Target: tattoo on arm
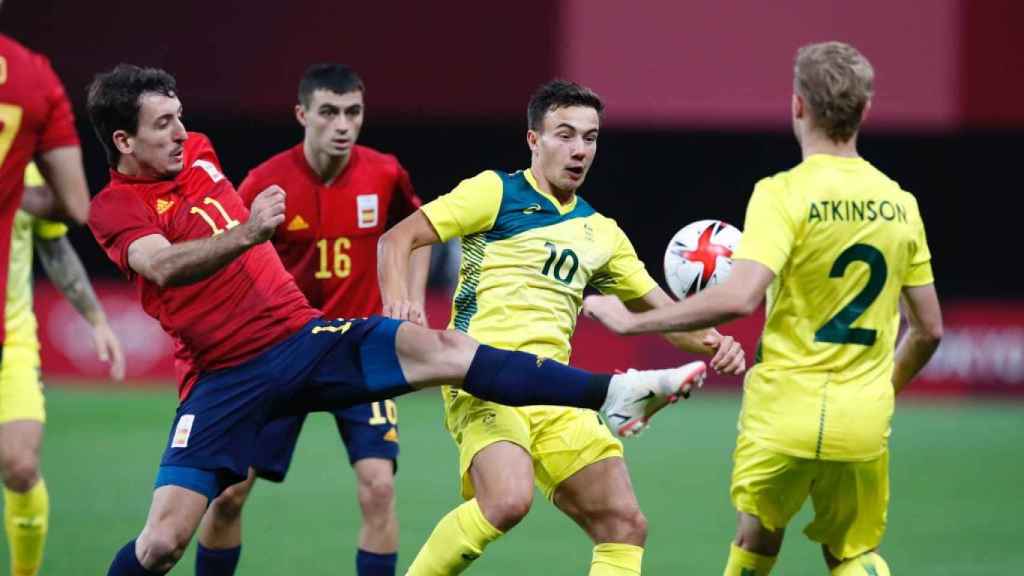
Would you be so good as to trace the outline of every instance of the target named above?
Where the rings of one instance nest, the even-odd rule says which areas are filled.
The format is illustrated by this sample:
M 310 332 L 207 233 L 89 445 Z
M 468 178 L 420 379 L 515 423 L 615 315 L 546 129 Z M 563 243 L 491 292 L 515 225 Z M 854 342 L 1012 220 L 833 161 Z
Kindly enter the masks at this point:
M 82 316 L 92 324 L 103 318 L 104 314 L 81 261 L 70 242 L 65 236 L 53 239 L 35 238 L 35 244 L 39 259 L 49 278 Z

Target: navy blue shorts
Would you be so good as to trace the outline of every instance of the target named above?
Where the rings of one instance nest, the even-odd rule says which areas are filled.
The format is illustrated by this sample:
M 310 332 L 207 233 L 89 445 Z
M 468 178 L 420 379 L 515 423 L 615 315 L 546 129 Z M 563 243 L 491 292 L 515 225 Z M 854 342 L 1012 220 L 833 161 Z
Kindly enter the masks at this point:
M 187 398 L 178 408 L 155 485 L 177 485 L 202 493 L 212 499 L 228 486 L 245 479 L 249 467 L 256 463 L 258 440 L 261 431 L 270 421 L 313 411 L 333 411 L 359 404 L 387 399 L 412 390 L 402 375 L 395 348 L 396 333 L 401 322 L 377 316 L 355 320 L 313 320 L 287 339 L 241 365 L 202 375 Z
M 350 464 L 366 458 L 378 458 L 392 461 L 396 471 L 399 451 L 397 406 L 392 399 L 357 405 L 332 412 L 341 438 L 346 448 Z M 256 457 L 253 466 L 259 477 L 276 482 L 284 481 L 305 419 L 303 415 L 285 416 L 273 419 L 259 432 Z

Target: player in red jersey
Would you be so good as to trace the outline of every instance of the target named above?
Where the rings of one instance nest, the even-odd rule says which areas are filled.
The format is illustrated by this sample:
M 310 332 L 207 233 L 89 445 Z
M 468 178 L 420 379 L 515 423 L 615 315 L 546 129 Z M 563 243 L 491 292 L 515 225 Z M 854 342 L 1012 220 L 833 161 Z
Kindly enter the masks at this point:
M 7 36 L 0 34 L 0 294 L 6 294 L 12 229 L 16 212 L 21 202 L 26 165 L 34 158 L 56 196 L 55 212 L 47 217 L 58 216 L 83 224 L 87 215 L 89 197 L 73 115 L 62 85 L 45 57 L 33 52 Z M 33 408 L 6 386 L 0 389 L 0 399 L 4 409 L 0 417 L 0 472 L 3 476 L 5 525 L 10 545 L 13 574 L 33 575 L 38 570 L 48 524 L 49 497 L 40 473 L 38 451 L 43 435 L 43 427 L 38 408 Z M 0 382 L 7 382 L 21 373 L 14 358 L 3 359 L 2 344 L 6 339 L 5 319 L 0 313 Z
M 645 419 L 697 383 L 685 369 L 637 371 L 612 376 L 592 374 L 532 355 L 478 344 L 463 333 L 433 330 L 380 316 L 351 320 L 326 320 L 309 305 L 268 241 L 285 218 L 285 191 L 274 185 L 257 194 L 248 210 L 224 175 L 208 138 L 185 130 L 174 78 L 160 70 L 121 65 L 93 80 L 88 95 L 89 115 L 112 168 L 110 183 L 94 198 L 88 224 L 110 258 L 135 282 L 144 308 L 175 339 L 181 400 L 164 450 L 147 521 L 140 535 L 118 551 L 108 571 L 109 576 L 165 574 L 181 558 L 209 503 L 229 485 L 243 481 L 255 457 L 258 433 L 269 420 L 285 415 L 338 408 L 383 399 L 425 387 L 452 384 L 486 400 L 512 405 L 550 404 L 589 407 Z
M 353 318 L 380 314 L 382 306 L 376 275 L 378 240 L 387 227 L 412 213 L 421 205 L 405 170 L 395 157 L 356 144 L 363 121 L 364 85 L 353 69 L 335 63 L 310 66 L 300 82 L 295 115 L 304 129 L 304 141 L 276 155 L 252 170 L 238 189 L 244 203 L 251 204 L 260 191 L 277 184 L 289 195 L 284 222 L 270 238 L 282 261 L 312 305 L 331 318 Z M 394 507 L 394 478 L 398 458 L 397 409 L 392 400 L 343 408 L 333 413 L 357 478 L 359 502 L 363 517 L 356 557 L 357 575 L 394 575 L 398 548 L 398 522 Z M 196 575 L 233 575 L 241 549 L 241 511 L 255 478 L 252 474 L 247 481 L 232 486 L 214 500 L 201 525 L 196 560 Z M 280 483 L 286 475 L 305 415 L 277 419 L 261 431 L 254 475 Z M 416 317 L 421 318 L 430 248 L 415 252 L 410 281 L 418 309 Z

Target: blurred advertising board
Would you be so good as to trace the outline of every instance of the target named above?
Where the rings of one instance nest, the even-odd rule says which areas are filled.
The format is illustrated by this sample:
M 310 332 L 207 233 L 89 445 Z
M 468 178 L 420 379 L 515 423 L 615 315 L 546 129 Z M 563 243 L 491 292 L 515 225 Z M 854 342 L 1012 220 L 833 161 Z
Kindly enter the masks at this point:
M 1024 300 L 999 302 L 975 301 L 955 301 L 944 304 L 945 336 L 938 352 L 909 390 L 913 393 L 940 394 L 1024 394 Z M 35 291 L 35 308 L 38 315 L 44 378 L 72 382 L 93 383 L 107 378 L 106 367 L 96 358 L 88 325 L 51 285 L 40 282 Z M 134 381 L 168 382 L 173 379 L 173 344 L 156 322 L 143 311 L 132 287 L 122 282 L 106 281 L 96 286 L 112 326 L 121 338 L 126 352 L 128 379 Z M 573 341 L 572 364 L 595 371 L 625 370 L 630 367 L 664 367 L 695 358 L 679 352 L 657 336 L 617 337 L 590 320 L 581 317 Z M 737 338 L 745 346 L 750 362 L 761 328 L 760 316 L 756 316 L 723 326 L 721 331 Z M 449 298 L 439 291 L 430 295 L 427 308 L 431 326 L 443 328 L 449 316 Z M 740 378 L 712 375 L 706 386 L 726 390 L 740 390 Z

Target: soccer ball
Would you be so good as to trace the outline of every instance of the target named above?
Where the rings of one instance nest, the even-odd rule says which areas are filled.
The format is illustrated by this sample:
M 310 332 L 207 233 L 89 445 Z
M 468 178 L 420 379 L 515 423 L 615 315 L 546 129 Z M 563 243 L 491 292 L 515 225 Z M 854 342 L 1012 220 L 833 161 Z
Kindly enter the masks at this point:
M 669 243 L 664 256 L 664 270 L 666 280 L 671 291 L 679 299 L 695 294 L 708 286 L 724 282 L 728 276 L 732 266 L 731 257 L 739 242 L 741 235 L 741 231 L 725 222 L 717 220 L 701 220 L 684 226 L 673 237 Z

